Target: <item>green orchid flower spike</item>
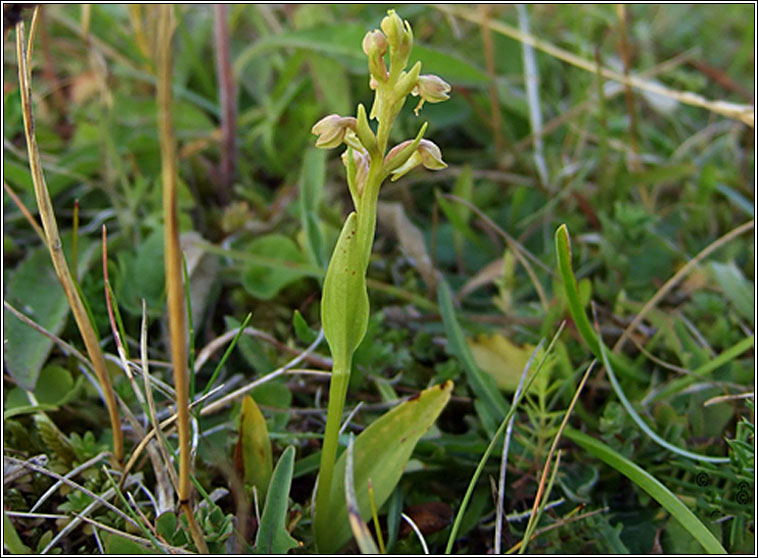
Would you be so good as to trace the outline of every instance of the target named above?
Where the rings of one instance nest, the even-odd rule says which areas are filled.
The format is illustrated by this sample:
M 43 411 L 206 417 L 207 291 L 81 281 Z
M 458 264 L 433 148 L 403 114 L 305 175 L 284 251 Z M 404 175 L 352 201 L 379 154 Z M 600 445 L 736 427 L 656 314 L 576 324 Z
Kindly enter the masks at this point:
M 329 519 L 328 515 L 340 424 L 350 375 L 353 354 L 365 335 L 369 316 L 369 304 L 365 278 L 375 232 L 378 195 L 382 182 L 390 176 L 393 182 L 420 164 L 431 170 L 446 168 L 440 149 L 432 142 L 422 138 L 428 124 L 423 124 L 415 138 L 403 142 L 388 151 L 387 146 L 390 130 L 408 95 L 419 96 L 420 100 L 415 110 L 417 115 L 424 102 L 437 103 L 449 98 L 450 86 L 436 75 L 420 75 L 420 61 L 406 71 L 413 45 L 413 35 L 410 25 L 391 10 L 381 23 L 381 30 L 368 31 L 361 47 L 368 58 L 369 87 L 376 92 L 369 117 L 363 105 L 358 105 L 356 117 L 333 115 L 326 116 L 313 126 L 312 132 L 318 136 L 316 147 L 333 148 L 344 144 L 346 149 L 342 156 L 354 209 L 347 217 L 328 266 L 323 289 L 321 307 L 322 323 L 333 360 L 326 428 L 322 451 L 314 520 L 317 543 Z M 376 132 L 372 127 L 369 119 L 376 120 Z

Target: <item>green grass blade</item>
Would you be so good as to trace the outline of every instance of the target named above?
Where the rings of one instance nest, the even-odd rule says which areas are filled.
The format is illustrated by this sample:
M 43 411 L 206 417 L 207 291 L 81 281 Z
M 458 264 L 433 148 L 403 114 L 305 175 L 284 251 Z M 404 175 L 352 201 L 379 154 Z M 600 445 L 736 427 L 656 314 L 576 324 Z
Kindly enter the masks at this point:
M 638 485 L 665 509 L 704 547 L 705 551 L 711 554 L 726 554 L 726 550 L 706 526 L 664 485 L 652 475 L 634 463 L 603 443 L 585 434 L 571 428 L 566 428 L 563 435 L 568 438 L 606 463 Z
M 727 457 L 712 457 L 692 452 L 675 446 L 656 434 L 644 421 L 635 410 L 623 391 L 619 382 L 614 373 L 605 348 L 603 343 L 599 342 L 602 360 L 613 388 L 624 407 L 634 421 L 653 441 L 672 452 L 687 458 L 695 460 L 713 463 L 727 463 L 731 460 Z
M 613 371 L 610 355 L 606 352 L 601 340 L 596 334 L 581 304 L 576 280 L 572 270 L 569 234 L 566 225 L 561 225 L 556 232 L 556 247 L 560 274 L 563 282 L 571 315 L 581 336 L 596 356 L 603 362 L 614 390 L 628 413 L 638 426 L 656 443 L 675 453 L 691 459 L 714 463 L 728 463 L 730 458 L 724 458 L 707 456 L 679 448 L 668 442 L 656 434 L 644 421 L 635 410 L 623 391 Z
M 555 343 L 562 333 L 564 324 L 562 324 L 551 341 L 534 373 L 532 373 L 517 397 L 515 397 L 512 405 L 495 433 L 480 460 L 469 483 L 468 487 L 457 513 L 450 533 L 446 547 L 445 554 L 450 554 L 454 543 L 461 526 L 466 509 L 473 494 L 477 482 L 489 457 L 494 450 L 498 439 L 502 436 L 505 429 L 509 421 L 514 414 L 520 403 L 523 399 L 542 368 Z
M 743 353 L 754 347 L 755 341 L 755 335 L 750 335 L 724 351 L 714 358 L 693 371 L 692 374 L 675 379 L 657 393 L 650 401 L 653 402 L 665 399 L 681 391 L 690 385 L 696 382 L 709 373 L 730 362 Z

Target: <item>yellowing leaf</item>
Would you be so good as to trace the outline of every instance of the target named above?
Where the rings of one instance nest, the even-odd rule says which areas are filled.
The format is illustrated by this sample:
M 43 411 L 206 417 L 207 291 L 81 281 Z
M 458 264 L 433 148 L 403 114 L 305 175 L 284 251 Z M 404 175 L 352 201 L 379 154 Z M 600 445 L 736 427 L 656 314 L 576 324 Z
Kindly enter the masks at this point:
M 235 448 L 234 460 L 237 471 L 243 475 L 244 483 L 255 487 L 261 497 L 267 491 L 273 468 L 271 443 L 264 417 L 252 397 L 247 396 L 243 399 L 238 442 Z
M 526 345 L 519 347 L 500 334 L 494 334 L 490 336 L 480 335 L 474 339 L 468 338 L 467 342 L 477 364 L 483 371 L 493 378 L 499 388 L 509 392 L 515 392 L 524 369 L 535 347 L 531 345 Z

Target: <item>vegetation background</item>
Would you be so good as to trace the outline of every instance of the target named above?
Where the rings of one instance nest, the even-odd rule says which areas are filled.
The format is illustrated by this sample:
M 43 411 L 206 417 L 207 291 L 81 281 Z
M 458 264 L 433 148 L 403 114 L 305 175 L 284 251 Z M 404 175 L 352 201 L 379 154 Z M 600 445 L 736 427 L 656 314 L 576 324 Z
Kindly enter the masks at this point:
M 677 447 L 731 460 L 719 467 L 684 457 L 655 443 L 626 410 L 606 373 L 595 367 L 568 423 L 602 442 L 660 480 L 687 505 L 729 552 L 754 552 L 753 396 L 754 384 L 754 138 L 751 112 L 695 102 L 692 97 L 751 106 L 754 102 L 755 5 L 455 5 L 395 7 L 415 30 L 415 59 L 453 86 L 449 102 L 425 106 L 417 118 L 409 101 L 393 131 L 393 141 L 413 137 L 424 120 L 449 167 L 441 172 L 416 171 L 382 188 L 378 232 L 368 274 L 372 316 L 367 336 L 356 354 L 346 409 L 357 409 L 347 429 L 358 433 L 398 400 L 451 379 L 455 390 L 445 410 L 417 448 L 393 496 L 380 512 L 390 553 L 420 553 L 423 545 L 400 518 L 400 510 L 415 519 L 431 552 L 442 552 L 472 474 L 497 426 L 469 382 L 475 373 L 490 375 L 509 401 L 533 349 L 569 319 L 543 370 L 516 414 L 507 466 L 503 550 L 521 541 L 540 481 L 548 452 L 592 354 L 574 326 L 557 268 L 554 233 L 564 223 L 572 234 L 573 264 L 587 311 L 610 347 L 650 299 L 663 295 L 623 346 L 626 365 L 619 385 L 650 429 Z M 352 208 L 338 152 L 316 151 L 311 126 L 327 113 L 354 114 L 356 104 L 372 102 L 361 39 L 395 5 L 289 5 L 228 5 L 221 30 L 214 6 L 177 6 L 173 50 L 173 118 L 178 144 L 180 225 L 189 281 L 197 394 L 218 368 L 227 393 L 273 371 L 303 351 L 319 331 L 320 280 L 344 216 Z M 140 402 L 120 366 L 104 292 L 100 228 L 107 225 L 109 280 L 127 350 L 137 360 L 144 299 L 152 374 L 170 386 L 164 292 L 159 132 L 155 96 L 156 21 L 147 5 L 44 5 L 31 56 L 36 134 L 66 253 L 99 334 L 117 394 L 140 419 Z M 25 142 L 12 26 L 4 26 L 3 135 L 4 456 L 34 462 L 101 495 L 111 487 L 102 467 L 87 464 L 112 444 L 106 413 L 89 370 L 72 354 L 82 343 L 44 245 L 21 208 L 37 213 Z M 545 553 L 701 553 L 701 546 L 645 492 L 615 469 L 564 437 L 561 458 L 529 551 Z M 94 500 L 79 489 L 58 488 L 32 510 L 55 480 L 43 473 L 15 474 L 7 461 L 4 470 L 5 545 L 11 552 L 52 550 L 76 553 L 141 550 L 146 537 L 110 508 L 91 511 L 98 525 L 75 526 L 54 540 Z M 309 507 L 325 414 L 327 350 L 324 343 L 297 369 L 254 388 L 277 458 L 289 444 L 297 448 L 286 525 L 303 552 L 313 552 Z M 237 445 L 241 407 L 239 399 L 200 419 L 195 476 L 208 495 L 201 526 L 217 553 L 235 548 L 234 529 L 254 537 L 257 521 L 239 516 Z M 493 548 L 500 442 L 474 488 L 453 552 L 488 552 Z M 151 493 L 167 482 L 148 462 L 140 464 L 142 489 L 130 487 L 130 506 L 155 526 Z M 435 292 L 442 281 L 451 286 L 465 348 L 453 340 Z M 706 247 L 742 226 L 669 288 L 665 283 Z M 188 539 L 165 519 L 156 532 L 161 542 L 182 547 Z M 253 316 L 228 357 L 221 356 L 249 312 Z M 154 401 L 160 417 L 169 416 L 170 398 L 158 390 Z M 58 339 L 54 341 L 22 322 L 14 308 Z M 629 86 L 607 79 L 608 71 L 643 81 Z M 323 244 L 313 244 L 305 231 L 314 223 Z M 129 449 L 140 441 L 135 431 L 125 430 Z

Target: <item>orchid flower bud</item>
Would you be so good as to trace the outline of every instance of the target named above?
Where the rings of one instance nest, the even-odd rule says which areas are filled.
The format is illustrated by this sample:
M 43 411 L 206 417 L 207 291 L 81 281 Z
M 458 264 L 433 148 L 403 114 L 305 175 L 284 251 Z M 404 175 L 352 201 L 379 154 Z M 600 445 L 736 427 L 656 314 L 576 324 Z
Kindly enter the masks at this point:
M 355 173 L 355 175 L 349 177 L 349 181 L 353 181 L 358 195 L 362 194 L 368 176 L 369 168 L 369 157 L 367 152 L 362 149 L 354 149 L 350 150 L 346 150 L 341 156 L 343 164 L 350 173 L 351 168 L 348 158 L 352 151 Z
M 319 136 L 316 142 L 316 147 L 328 149 L 339 146 L 344 140 L 348 130 L 354 131 L 357 123 L 356 117 L 345 117 L 335 114 L 331 114 L 318 121 L 312 128 L 312 133 Z
M 446 168 L 447 164 L 442 159 L 441 151 L 438 146 L 429 140 L 421 139 L 417 148 L 404 164 L 393 170 L 391 180 L 395 181 L 420 164 L 430 170 L 438 170 Z M 401 151 L 409 142 L 405 142 L 392 149 L 386 158 L 389 159 L 395 150 Z
M 407 21 L 402 20 L 393 10 L 388 10 L 388 15 L 381 21 L 381 28 L 385 34 L 391 50 L 391 62 L 393 65 L 397 63 L 401 69 L 406 66 L 413 46 L 413 34 Z
M 364 52 L 368 57 L 368 62 L 371 79 L 377 81 L 386 81 L 388 75 L 384 59 L 384 56 L 387 51 L 387 40 L 384 34 L 378 30 L 368 31 L 363 40 L 362 47 Z
M 415 86 L 411 92 L 412 95 L 421 97 L 417 106 L 414 111 L 417 116 L 419 111 L 422 107 L 424 102 L 436 103 L 444 101 L 449 99 L 449 93 L 451 89 L 450 85 L 436 75 L 427 74 L 419 76 Z

